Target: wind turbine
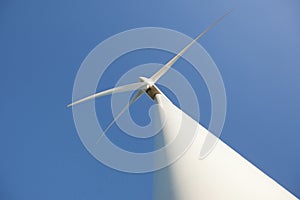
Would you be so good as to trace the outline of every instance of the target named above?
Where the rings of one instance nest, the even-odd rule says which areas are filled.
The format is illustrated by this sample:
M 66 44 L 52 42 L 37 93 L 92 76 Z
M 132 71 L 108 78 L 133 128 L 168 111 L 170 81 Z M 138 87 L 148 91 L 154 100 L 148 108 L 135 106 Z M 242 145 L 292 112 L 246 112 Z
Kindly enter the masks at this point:
M 139 77 L 139 82 L 129 84 L 109 89 L 92 95 L 76 101 L 68 105 L 68 107 L 74 106 L 83 102 L 110 94 L 133 91 L 138 91 L 135 95 L 107 127 L 99 137 L 96 143 L 98 143 L 107 131 L 119 118 L 141 95 L 145 93 L 158 104 L 158 111 L 160 120 L 165 119 L 162 130 L 165 143 L 169 143 L 174 137 L 174 133 L 183 132 L 189 134 L 196 134 L 193 142 L 184 155 L 171 165 L 154 173 L 154 199 L 169 200 L 193 200 L 206 199 L 210 200 L 219 199 L 280 199 L 298 199 L 245 159 L 230 147 L 220 140 L 216 145 L 212 152 L 203 160 L 199 160 L 199 150 L 203 145 L 206 135 L 213 135 L 201 125 L 174 105 L 162 92 L 155 84 L 185 52 L 205 34 L 231 12 L 229 12 L 221 17 L 208 27 L 150 78 L 143 77 Z M 183 118 L 184 123 L 179 128 L 173 125 L 178 123 L 178 118 Z M 173 152 L 170 150 L 164 153 L 167 160 L 175 152 Z

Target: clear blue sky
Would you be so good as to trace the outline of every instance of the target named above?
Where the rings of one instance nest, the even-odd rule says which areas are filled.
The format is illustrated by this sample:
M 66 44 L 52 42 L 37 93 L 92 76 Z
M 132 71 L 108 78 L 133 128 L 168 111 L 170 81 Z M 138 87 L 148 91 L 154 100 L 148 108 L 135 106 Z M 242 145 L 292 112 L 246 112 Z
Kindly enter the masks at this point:
M 131 28 L 149 26 L 154 26 L 170 28 L 194 37 L 212 22 L 232 8 L 234 12 L 206 35 L 200 41 L 216 62 L 223 77 L 227 92 L 228 108 L 222 139 L 249 160 L 300 198 L 300 133 L 299 128 L 300 120 L 300 55 L 300 0 L 258 0 L 241 2 L 237 0 L 187 1 L 170 0 L 162 1 L 142 1 L 138 0 L 114 1 L 86 1 L 70 0 L 62 1 L 16 0 L 12 1 L 4 0 L 0 3 L 0 89 L 1 93 L 0 104 L 1 137 L 0 142 L 0 199 L 6 200 L 63 199 L 143 199 L 147 200 L 152 198 L 152 174 L 128 174 L 116 171 L 103 165 L 92 157 L 81 143 L 74 126 L 71 110 L 65 107 L 71 100 L 73 83 L 77 71 L 84 58 L 97 44 L 112 35 Z M 160 57 L 157 53 L 144 51 L 138 55 L 116 61 L 114 65 L 125 63 L 128 70 L 137 63 L 156 62 L 165 63 L 169 58 L 167 53 Z M 206 126 L 209 118 L 209 107 L 208 94 L 199 87 L 199 95 L 203 100 L 201 104 L 203 113 L 202 123 Z M 116 74 L 112 70 L 107 72 L 102 84 L 113 85 L 112 75 L 121 77 L 122 73 Z M 185 71 L 179 66 L 185 63 L 181 61 L 173 66 L 187 76 L 193 76 L 191 71 Z M 143 97 L 131 112 L 136 113 L 143 102 L 151 102 Z M 102 114 L 108 116 L 107 123 L 111 120 L 111 114 L 107 111 Z M 113 128 L 111 133 L 118 135 L 118 129 Z M 119 139 L 120 145 L 126 146 L 125 142 Z M 140 123 L 148 121 L 146 116 Z

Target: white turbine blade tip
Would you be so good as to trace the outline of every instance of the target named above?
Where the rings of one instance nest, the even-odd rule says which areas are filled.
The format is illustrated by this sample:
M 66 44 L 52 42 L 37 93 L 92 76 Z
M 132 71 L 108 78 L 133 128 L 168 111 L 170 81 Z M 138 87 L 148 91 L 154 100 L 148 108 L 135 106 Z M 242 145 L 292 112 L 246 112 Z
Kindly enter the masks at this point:
M 68 107 L 72 107 L 73 105 L 73 103 L 71 103 L 66 106 Z

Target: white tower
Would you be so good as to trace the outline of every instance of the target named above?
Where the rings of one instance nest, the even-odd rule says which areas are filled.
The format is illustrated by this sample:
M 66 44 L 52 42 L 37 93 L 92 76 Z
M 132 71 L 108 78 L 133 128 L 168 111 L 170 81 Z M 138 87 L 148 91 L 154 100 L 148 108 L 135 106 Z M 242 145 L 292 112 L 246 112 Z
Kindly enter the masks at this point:
M 200 150 L 204 141 L 206 134 L 211 134 L 206 129 L 176 107 L 168 98 L 161 94 L 156 94 L 155 99 L 159 106 L 159 114 L 164 122 L 163 129 L 164 142 L 167 144 L 173 141 L 178 134 L 196 134 L 193 142 L 181 157 L 171 165 L 154 173 L 154 191 L 153 195 L 155 200 L 222 200 L 226 199 L 231 200 L 242 200 L 266 199 L 279 200 L 298 199 L 277 183 L 245 159 L 230 147 L 220 140 L 210 154 L 204 159 L 199 160 Z M 166 158 L 173 156 L 175 150 L 171 149 L 166 152 Z M 182 116 L 182 123 L 178 127 L 178 122 Z M 198 127 L 195 133 L 195 127 Z

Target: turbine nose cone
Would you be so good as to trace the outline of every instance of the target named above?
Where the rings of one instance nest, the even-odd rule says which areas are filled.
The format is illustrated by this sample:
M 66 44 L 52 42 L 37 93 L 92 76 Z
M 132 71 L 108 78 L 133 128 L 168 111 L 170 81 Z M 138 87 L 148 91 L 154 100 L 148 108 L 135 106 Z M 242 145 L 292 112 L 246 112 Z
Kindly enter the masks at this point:
M 143 82 L 147 83 L 147 86 L 153 86 L 154 84 L 154 83 L 151 79 L 144 77 L 139 77 L 140 82 Z
M 146 82 L 146 78 L 144 77 L 139 77 L 139 81 L 142 82 Z

